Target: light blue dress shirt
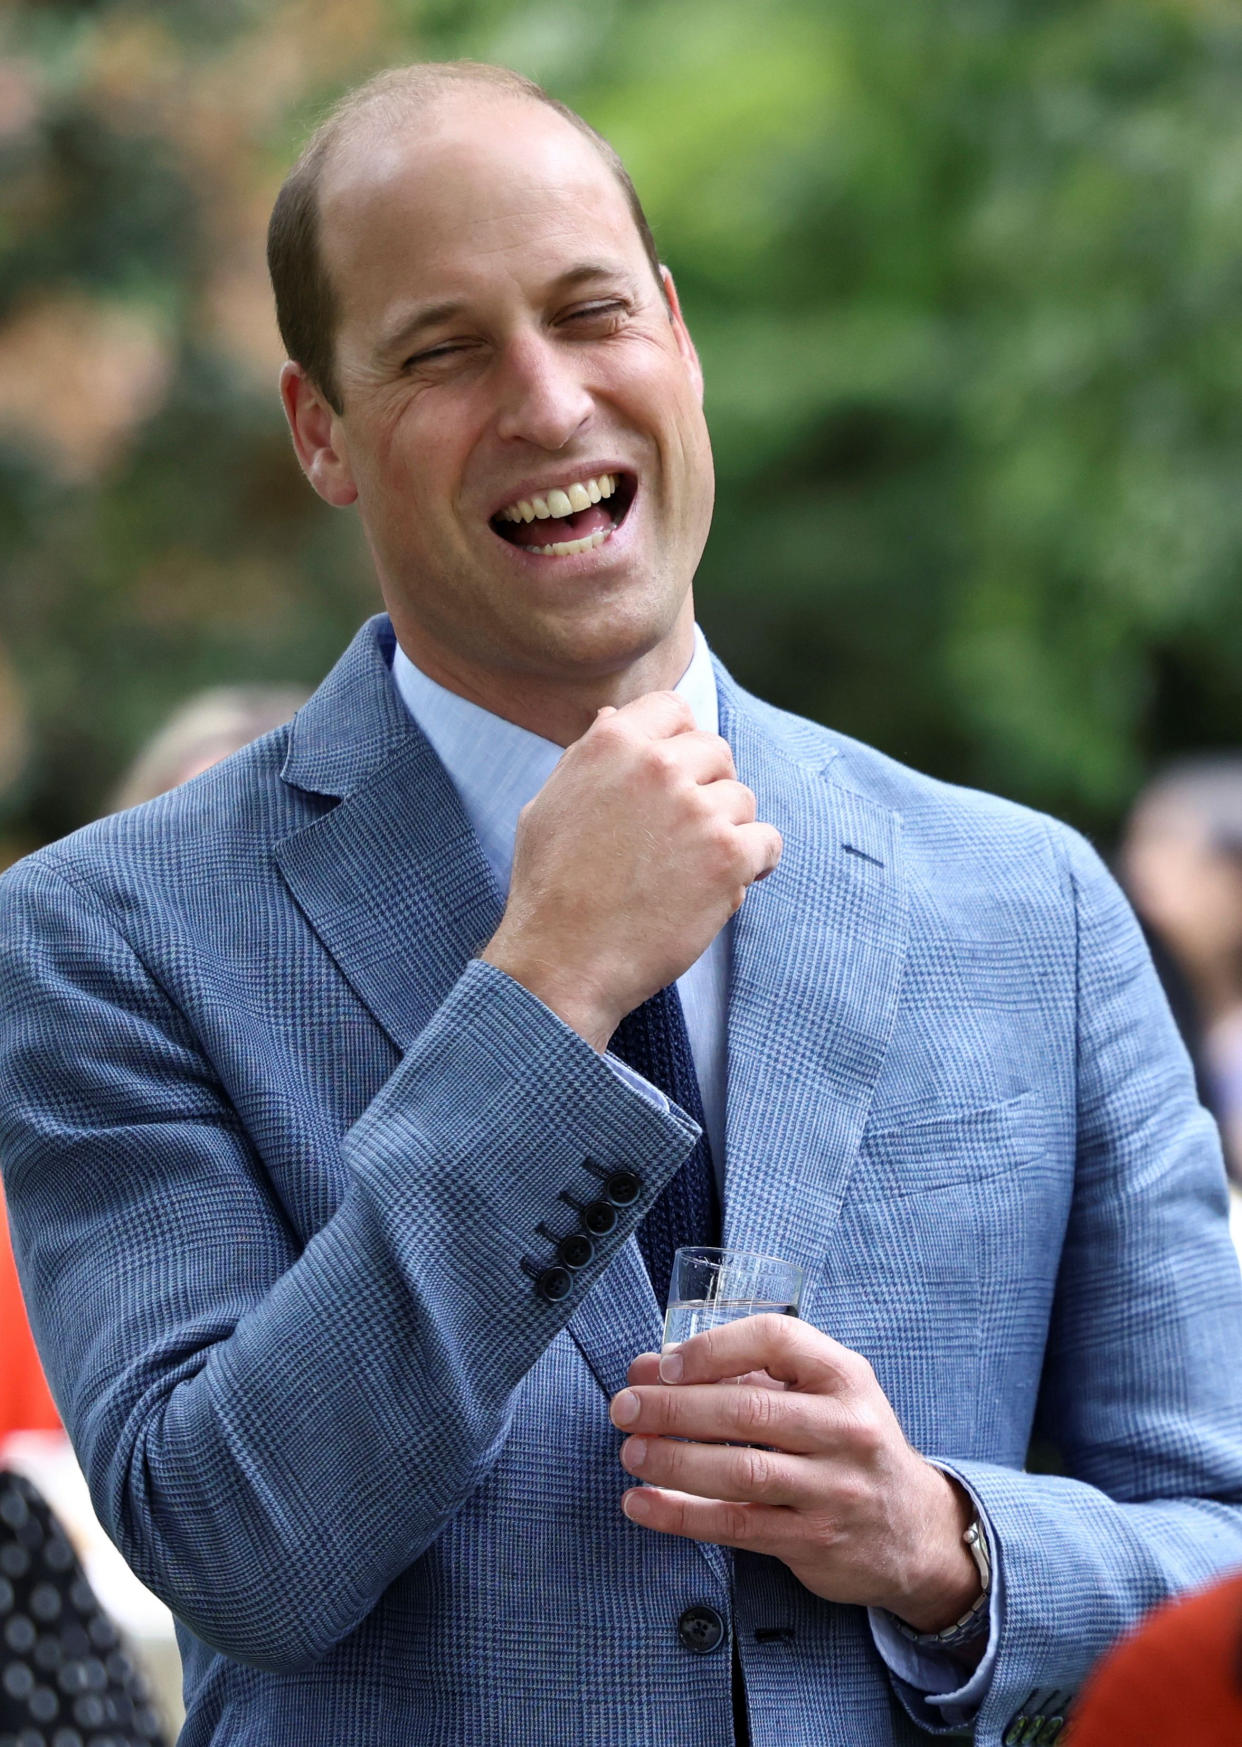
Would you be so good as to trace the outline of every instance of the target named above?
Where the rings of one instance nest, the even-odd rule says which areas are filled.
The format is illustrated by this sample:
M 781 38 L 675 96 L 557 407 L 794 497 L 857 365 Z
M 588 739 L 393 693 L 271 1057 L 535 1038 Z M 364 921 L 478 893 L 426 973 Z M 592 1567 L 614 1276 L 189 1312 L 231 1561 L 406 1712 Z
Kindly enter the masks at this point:
M 392 670 L 398 692 L 452 779 L 502 894 L 508 894 L 519 812 L 544 787 L 564 749 L 444 688 L 421 671 L 397 645 Z M 678 981 L 722 1206 L 726 1205 L 725 1168 L 726 1035 L 731 926 L 727 926 Z M 948 1724 L 968 1721 L 986 1690 L 997 1648 L 1000 1586 L 993 1543 L 989 1641 L 985 1655 L 969 1682 L 963 1685 L 960 1666 L 927 1641 L 916 1643 L 901 1635 L 882 1611 L 868 1610 L 877 1647 L 893 1672 L 939 1705 Z M 718 698 L 711 655 L 697 625 L 692 660 L 675 691 L 690 705 L 699 731 L 719 732 Z M 664 1103 L 663 1094 L 614 1057 L 614 1067 L 648 1096 Z

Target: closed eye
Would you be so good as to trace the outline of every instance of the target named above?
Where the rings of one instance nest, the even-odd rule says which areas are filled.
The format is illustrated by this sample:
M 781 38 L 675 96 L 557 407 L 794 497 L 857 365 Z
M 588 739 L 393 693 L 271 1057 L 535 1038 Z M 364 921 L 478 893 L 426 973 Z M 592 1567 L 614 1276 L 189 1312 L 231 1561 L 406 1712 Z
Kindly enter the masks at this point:
M 445 342 L 412 355 L 403 361 L 402 370 L 431 366 L 447 361 L 468 352 L 471 348 L 469 342 Z
M 629 305 L 625 301 L 618 299 L 595 302 L 569 311 L 561 320 L 563 324 L 581 327 L 594 325 L 608 331 L 618 327 L 629 312 Z

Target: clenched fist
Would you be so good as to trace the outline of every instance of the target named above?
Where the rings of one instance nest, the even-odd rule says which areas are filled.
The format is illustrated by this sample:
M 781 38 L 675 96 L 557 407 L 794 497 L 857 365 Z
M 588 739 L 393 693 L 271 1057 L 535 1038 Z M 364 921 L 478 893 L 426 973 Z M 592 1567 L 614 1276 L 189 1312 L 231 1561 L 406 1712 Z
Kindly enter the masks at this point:
M 621 1018 L 692 965 L 740 905 L 749 886 L 777 867 L 782 843 L 776 828 L 756 821 L 755 796 L 737 779 L 730 750 L 721 737 L 696 730 L 689 706 L 674 693 L 656 692 L 600 713 L 585 734 L 567 749 L 543 789 L 520 815 L 509 898 L 501 926 L 481 956 L 522 983 L 596 1048 L 603 1050 Z

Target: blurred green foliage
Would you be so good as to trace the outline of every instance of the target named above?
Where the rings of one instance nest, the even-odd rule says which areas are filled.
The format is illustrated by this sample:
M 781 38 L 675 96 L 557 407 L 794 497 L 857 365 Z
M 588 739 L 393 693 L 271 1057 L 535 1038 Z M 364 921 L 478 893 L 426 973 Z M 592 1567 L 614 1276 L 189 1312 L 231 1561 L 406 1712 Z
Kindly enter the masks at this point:
M 597 0 L 333 0 L 48 4 L 11 8 L 0 25 L 0 635 L 25 697 L 32 753 L 3 801 L 12 834 L 48 837 L 91 815 L 131 750 L 189 690 L 217 680 L 316 680 L 376 599 L 356 525 L 320 505 L 295 469 L 273 389 L 277 353 L 262 283 L 262 230 L 270 198 L 312 119 L 346 84 L 399 59 L 464 55 L 507 62 L 543 81 L 612 138 L 633 170 L 704 358 L 719 468 L 718 518 L 700 578 L 700 616 L 718 651 L 750 687 L 941 775 L 998 789 L 1108 834 L 1150 764 L 1177 750 L 1238 741 L 1242 631 L 1242 14 L 1233 0 L 678 0 Z

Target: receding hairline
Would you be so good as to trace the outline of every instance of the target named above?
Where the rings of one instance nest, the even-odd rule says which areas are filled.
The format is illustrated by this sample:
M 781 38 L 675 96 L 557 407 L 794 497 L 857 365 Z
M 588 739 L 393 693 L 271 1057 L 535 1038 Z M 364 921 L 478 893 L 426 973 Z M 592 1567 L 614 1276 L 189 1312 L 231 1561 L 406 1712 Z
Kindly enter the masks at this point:
M 385 139 L 398 130 L 409 134 L 421 125 L 432 126 L 443 104 L 473 92 L 501 103 L 506 99 L 531 103 L 552 111 L 589 141 L 611 167 L 621 161 L 609 143 L 574 112 L 523 75 L 483 62 L 418 63 L 380 73 L 343 97 L 316 130 L 300 158 L 299 164 L 314 155 L 318 183 L 351 147 L 375 137 Z
M 662 300 L 669 301 L 651 231 L 631 178 L 614 146 L 576 112 L 523 74 L 484 62 L 420 62 L 382 72 L 343 96 L 315 129 L 286 178 L 277 197 L 268 234 L 268 258 L 277 299 L 277 318 L 291 358 L 303 365 L 339 412 L 340 398 L 335 376 L 336 296 L 322 248 L 321 216 L 324 181 L 352 145 L 365 138 L 410 132 L 420 122 L 432 122 L 440 100 L 470 91 L 533 103 L 556 114 L 589 143 L 621 189 Z M 311 275 L 310 294 L 296 328 L 317 324 L 321 334 L 312 348 L 294 346 L 283 303 L 288 298 L 290 251 L 294 250 Z M 314 358 L 298 354 L 313 349 Z

